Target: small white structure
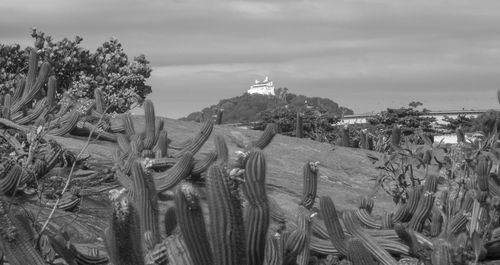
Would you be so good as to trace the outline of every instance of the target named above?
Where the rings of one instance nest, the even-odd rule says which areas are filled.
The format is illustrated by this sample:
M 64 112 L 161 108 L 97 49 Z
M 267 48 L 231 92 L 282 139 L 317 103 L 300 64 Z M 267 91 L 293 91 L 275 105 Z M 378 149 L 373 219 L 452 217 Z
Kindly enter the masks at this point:
M 250 94 L 254 94 L 271 95 L 275 95 L 274 84 L 273 86 L 273 81 L 270 81 L 267 76 L 266 76 L 264 80 L 263 81 L 255 80 L 255 84 L 249 87 L 251 88 L 247 91 Z

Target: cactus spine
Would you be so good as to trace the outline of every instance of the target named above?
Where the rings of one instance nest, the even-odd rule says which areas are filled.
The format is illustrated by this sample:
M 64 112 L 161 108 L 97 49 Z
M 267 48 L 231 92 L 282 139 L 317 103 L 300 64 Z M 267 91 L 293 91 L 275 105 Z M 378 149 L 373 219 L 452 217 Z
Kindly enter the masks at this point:
M 213 264 L 213 260 L 206 229 L 205 228 L 205 222 L 197 191 L 195 189 L 190 183 L 182 183 L 176 191 L 175 200 L 177 221 L 190 254 L 194 265 L 201 265 L 205 264 L 209 265 Z
M 247 250 L 246 252 L 248 265 L 262 265 L 264 260 L 266 237 L 270 220 L 269 205 L 266 190 L 266 165 L 265 158 L 262 152 L 256 150 L 250 153 L 250 154 L 245 167 L 245 181 L 243 185 L 243 191 L 248 201 L 245 218 L 246 230 L 246 244 Z
M 303 205 L 305 208 L 310 210 L 314 204 L 316 197 L 317 192 L 318 170 L 318 166 L 319 162 L 307 162 L 303 167 L 303 190 L 302 199 L 299 205 Z
M 207 182 L 210 225 L 210 235 L 214 257 L 214 263 L 223 265 L 246 264 L 245 257 L 245 233 L 243 225 L 243 216 L 241 208 L 241 203 L 238 192 L 237 187 L 229 177 L 222 166 L 218 164 L 214 164 L 209 168 Z

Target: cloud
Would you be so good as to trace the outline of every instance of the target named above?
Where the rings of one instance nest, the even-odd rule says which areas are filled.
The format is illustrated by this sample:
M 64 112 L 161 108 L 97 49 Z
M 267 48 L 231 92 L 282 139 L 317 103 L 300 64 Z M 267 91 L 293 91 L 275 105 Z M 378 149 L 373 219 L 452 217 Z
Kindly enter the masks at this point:
M 29 29 L 34 26 L 57 38 L 82 36 L 87 47 L 92 50 L 111 36 L 117 37 L 124 45 L 126 52 L 132 55 L 145 54 L 154 66 L 154 72 L 150 82 L 153 86 L 153 99 L 163 103 L 163 112 L 176 118 L 217 102 L 221 98 L 239 95 L 245 91 L 253 80 L 268 75 L 280 86 L 287 86 L 292 92 L 328 97 L 359 112 L 382 109 L 388 106 L 401 106 L 417 97 L 429 108 L 494 108 L 496 104 L 489 95 L 494 95 L 500 76 L 500 30 L 499 1 L 491 0 L 476 1 L 460 0 L 451 1 L 437 0 L 414 1 L 398 0 L 363 1 L 356 0 L 281 1 L 176 0 L 167 1 L 97 0 L 49 1 L 5 0 L 0 3 L 0 42 L 30 44 Z

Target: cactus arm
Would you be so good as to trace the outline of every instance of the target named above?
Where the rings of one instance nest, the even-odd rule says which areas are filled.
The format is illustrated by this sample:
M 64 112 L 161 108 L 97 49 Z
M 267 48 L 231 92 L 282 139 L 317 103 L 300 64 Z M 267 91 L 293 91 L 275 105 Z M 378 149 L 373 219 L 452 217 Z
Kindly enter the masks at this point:
M 331 198 L 323 195 L 320 199 L 320 205 L 321 215 L 323 218 L 326 228 L 327 228 L 329 237 L 333 245 L 341 254 L 346 255 L 347 253 L 345 242 L 346 237 L 343 230 L 334 204 Z
M 381 264 L 386 265 L 396 265 L 399 263 L 384 249 L 369 235 L 365 233 L 360 228 L 355 216 L 353 212 L 347 211 L 343 213 L 343 222 L 346 228 L 352 235 L 357 237 L 361 240 L 363 244 L 370 252 Z
M 423 228 L 423 224 L 429 216 L 433 206 L 435 199 L 435 193 L 437 189 L 437 176 L 431 175 L 426 178 L 426 182 L 424 188 L 424 192 L 422 196 L 419 201 L 418 205 L 409 223 L 409 227 L 418 232 L 421 232 Z
M 187 152 L 192 152 L 190 153 L 195 154 L 203 145 L 208 139 L 213 129 L 213 121 L 209 120 L 207 120 L 200 129 L 198 133 L 193 137 L 193 141 L 187 146 L 183 149 L 174 155 L 174 157 L 179 157 L 183 155 Z
M 216 161 L 218 156 L 217 153 L 212 151 L 212 152 L 206 154 L 200 159 L 196 159 L 194 162 L 193 168 L 191 174 L 194 176 L 199 176 L 203 173 L 207 171 L 210 166 Z
M 183 179 L 189 175 L 193 166 L 193 156 L 191 152 L 186 152 L 173 167 L 166 171 L 161 173 L 154 174 L 154 181 L 158 192 L 162 192 L 172 188 L 176 185 Z
M 278 129 L 277 125 L 273 123 L 269 123 L 264 130 L 260 137 L 256 141 L 252 142 L 251 146 L 262 150 L 263 149 L 269 145 L 274 137 L 277 133 Z
M 56 128 L 49 131 L 49 134 L 58 136 L 62 136 L 70 132 L 75 128 L 79 118 L 79 113 L 75 111 L 73 111 L 70 116 L 69 120 L 62 124 L 60 128 Z

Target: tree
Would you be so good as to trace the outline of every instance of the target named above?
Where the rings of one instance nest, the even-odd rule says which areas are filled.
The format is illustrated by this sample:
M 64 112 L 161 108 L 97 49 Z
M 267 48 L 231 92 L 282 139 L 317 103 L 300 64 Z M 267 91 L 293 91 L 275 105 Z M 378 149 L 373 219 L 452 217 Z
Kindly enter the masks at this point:
M 105 42 L 93 53 L 80 46 L 83 39 L 78 35 L 72 40 L 65 38 L 59 41 L 55 41 L 49 36 L 33 28 L 31 35 L 34 40 L 34 45 L 40 55 L 40 61 L 46 61 L 51 64 L 52 70 L 58 81 L 58 98 L 64 93 L 68 93 L 77 98 L 93 98 L 95 89 L 101 89 L 110 112 L 125 112 L 137 104 L 141 104 L 145 98 L 151 91 L 151 87 L 146 84 L 146 79 L 150 77 L 151 68 L 145 56 L 141 55 L 130 61 L 125 53 L 121 44 L 117 39 L 113 38 Z M 16 78 L 27 73 L 28 48 L 22 50 L 18 44 L 12 45 L 0 45 L 0 73 L 1 93 L 12 91 Z

